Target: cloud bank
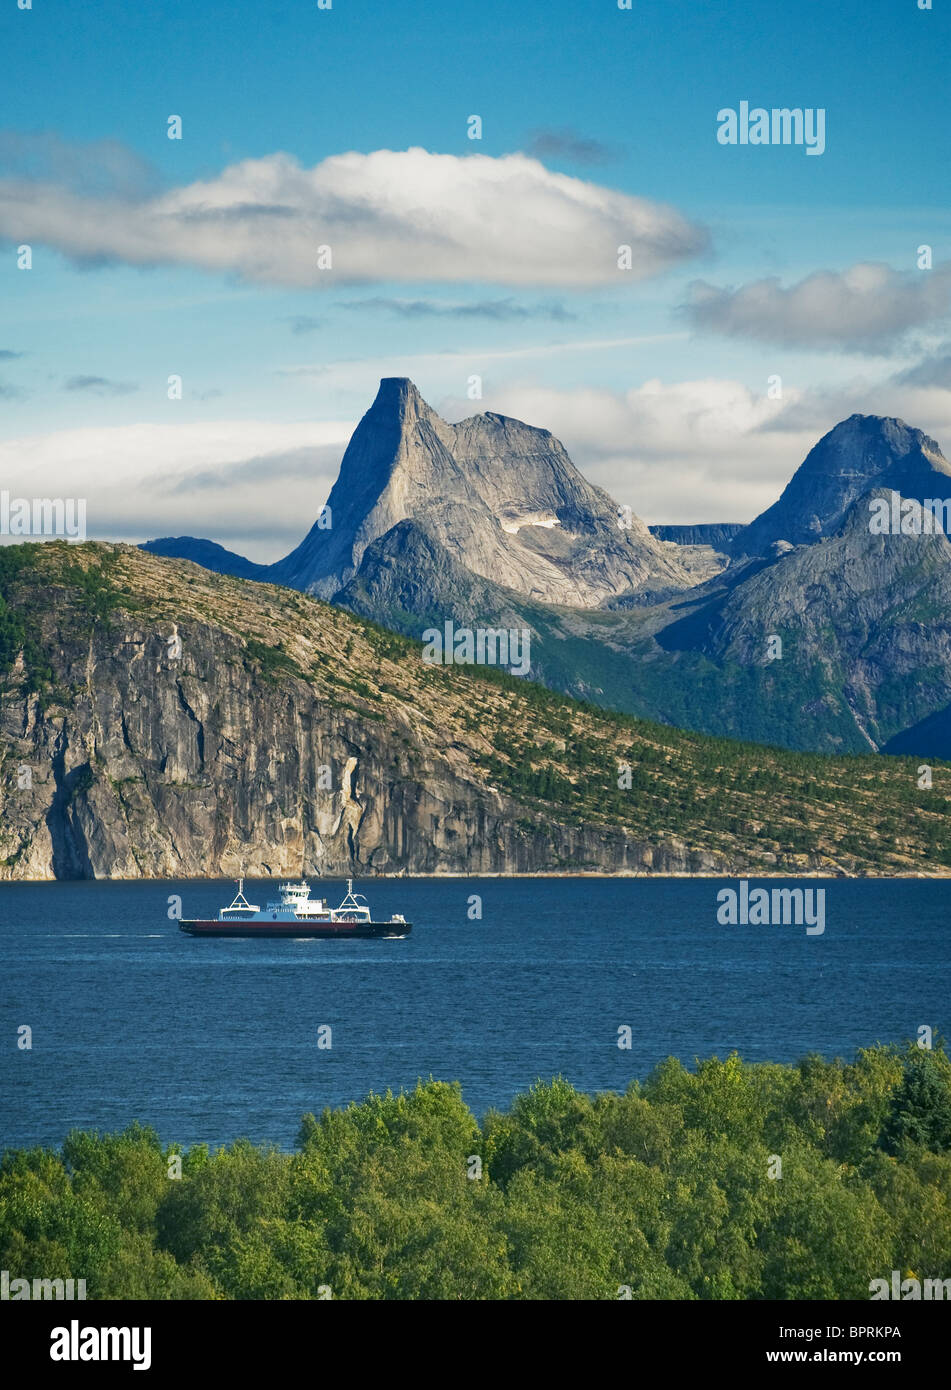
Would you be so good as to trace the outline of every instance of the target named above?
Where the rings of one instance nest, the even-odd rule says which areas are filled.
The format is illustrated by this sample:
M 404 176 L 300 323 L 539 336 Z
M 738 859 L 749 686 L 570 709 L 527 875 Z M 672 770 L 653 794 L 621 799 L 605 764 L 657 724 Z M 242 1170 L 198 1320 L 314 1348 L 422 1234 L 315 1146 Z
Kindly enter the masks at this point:
M 166 535 L 190 534 L 210 538 L 263 563 L 283 557 L 302 538 L 328 496 L 354 421 L 285 423 L 242 419 L 172 425 L 146 424 L 74 428 L 0 441 L 0 476 L 13 496 L 38 495 L 87 499 L 87 529 L 91 539 L 138 541 Z
M 233 273 L 245 280 L 289 287 L 325 287 L 343 282 L 412 281 L 579 287 L 605 285 L 656 274 L 706 249 L 707 233 L 670 207 L 552 171 L 530 156 L 445 155 L 416 149 L 335 155 L 308 169 L 283 152 L 234 164 L 213 178 L 142 198 L 83 191 L 66 178 L 14 176 L 0 179 L 0 239 L 49 246 L 80 263 L 119 262 L 135 266 L 179 265 Z M 617 246 L 631 246 L 632 270 L 617 269 Z M 320 269 L 318 247 L 331 247 L 332 269 Z
M 691 283 L 683 312 L 696 329 L 792 347 L 826 350 L 845 349 L 868 353 L 887 353 L 912 329 L 935 323 L 951 314 L 951 263 L 947 262 L 931 270 L 897 271 L 882 263 L 859 263 L 845 272 L 818 271 L 785 289 L 775 276 L 734 288 L 719 288 L 702 280 Z

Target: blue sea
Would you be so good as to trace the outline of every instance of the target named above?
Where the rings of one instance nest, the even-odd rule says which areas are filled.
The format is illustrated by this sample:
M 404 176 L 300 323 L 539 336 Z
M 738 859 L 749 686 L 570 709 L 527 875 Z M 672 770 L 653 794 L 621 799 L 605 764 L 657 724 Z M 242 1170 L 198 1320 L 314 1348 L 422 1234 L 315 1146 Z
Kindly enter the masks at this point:
M 947 1035 L 951 1010 L 951 884 L 934 881 L 799 881 L 826 892 L 825 931 L 810 937 L 803 926 L 722 926 L 717 921 L 718 880 L 612 879 L 393 879 L 360 884 L 377 918 L 401 911 L 415 926 L 409 939 L 369 941 L 194 940 L 168 918 L 170 895 L 182 895 L 184 916 L 211 916 L 234 895 L 233 884 L 217 882 L 0 884 L 0 1146 L 58 1145 L 72 1127 L 117 1130 L 136 1118 L 155 1127 L 164 1142 L 221 1144 L 242 1135 L 292 1148 L 301 1115 L 429 1078 L 461 1081 L 464 1098 L 479 1117 L 539 1080 L 561 1075 L 585 1090 L 623 1089 L 670 1054 L 687 1062 L 736 1050 L 747 1060 L 792 1061 L 810 1052 L 849 1057 L 861 1045 L 912 1038 L 922 1024 Z M 336 904 L 346 886 L 324 880 L 316 890 Z M 262 904 L 275 885 L 250 883 L 245 892 Z M 32 1029 L 32 1049 L 16 1045 L 21 1024 Z M 330 1025 L 332 1047 L 317 1048 L 320 1026 Z M 617 1047 L 622 1026 L 631 1028 L 631 1049 Z

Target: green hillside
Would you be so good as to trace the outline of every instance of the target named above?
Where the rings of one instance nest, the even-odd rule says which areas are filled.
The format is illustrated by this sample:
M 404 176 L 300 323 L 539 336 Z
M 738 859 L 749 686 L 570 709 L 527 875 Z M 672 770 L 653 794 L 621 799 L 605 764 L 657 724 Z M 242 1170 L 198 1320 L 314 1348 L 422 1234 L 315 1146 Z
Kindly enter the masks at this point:
M 334 757 L 372 763 L 376 780 L 356 797 L 364 811 L 376 795 L 383 815 L 407 780 L 442 806 L 440 825 L 468 842 L 469 866 L 478 847 L 470 822 L 487 807 L 525 855 L 499 865 L 505 871 L 606 870 L 624 841 L 647 847 L 640 859 L 648 871 L 651 845 L 678 855 L 711 856 L 706 872 L 948 873 L 951 868 L 951 766 L 934 763 L 932 788 L 919 788 L 918 759 L 800 754 L 686 732 L 580 703 L 489 668 L 429 666 L 422 661 L 420 646 L 347 612 L 285 589 L 214 574 L 190 563 L 164 559 L 124 546 L 50 544 L 0 549 L 1 852 L 8 876 L 27 876 L 52 805 L 63 813 L 65 829 L 94 847 L 121 828 L 125 873 L 171 873 L 160 818 L 181 814 L 178 853 L 211 834 L 247 777 L 257 777 L 249 818 L 279 795 L 267 834 L 306 835 L 317 805 L 306 760 L 323 739 Z M 65 729 L 69 749 L 46 798 L 16 796 L 16 766 L 60 759 Z M 401 831 L 412 871 L 458 871 L 450 850 L 421 869 L 409 822 Z M 165 661 L 166 636 L 175 628 L 184 643 L 179 664 Z M 564 844 L 602 846 L 569 861 Z M 254 841 L 256 821 L 226 827 Z M 187 819 L 202 802 L 210 832 Z M 195 873 L 206 864 L 195 845 Z

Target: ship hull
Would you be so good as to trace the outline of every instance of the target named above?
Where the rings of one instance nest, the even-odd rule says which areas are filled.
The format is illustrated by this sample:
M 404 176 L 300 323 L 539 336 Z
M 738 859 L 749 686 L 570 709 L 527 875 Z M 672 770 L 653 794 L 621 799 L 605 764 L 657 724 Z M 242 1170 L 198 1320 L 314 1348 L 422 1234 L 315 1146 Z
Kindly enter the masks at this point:
M 398 938 L 410 935 L 412 923 L 392 922 L 318 922 L 268 921 L 252 922 L 209 920 L 180 920 L 179 930 L 196 937 L 254 938 L 259 937 L 296 939 L 307 938 L 331 939 L 364 938 Z

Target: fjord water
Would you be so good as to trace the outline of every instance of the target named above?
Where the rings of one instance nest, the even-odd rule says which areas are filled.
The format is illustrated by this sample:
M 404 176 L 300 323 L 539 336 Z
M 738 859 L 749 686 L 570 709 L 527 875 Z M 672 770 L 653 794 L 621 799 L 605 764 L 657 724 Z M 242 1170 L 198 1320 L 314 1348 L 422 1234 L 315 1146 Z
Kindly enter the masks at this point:
M 562 1075 L 583 1090 L 621 1089 L 670 1054 L 687 1062 L 736 1049 L 748 1060 L 791 1061 L 812 1051 L 849 1057 L 860 1046 L 912 1037 L 923 1023 L 947 1035 L 951 1008 L 948 924 L 951 886 L 939 881 L 797 881 L 826 891 L 825 932 L 810 937 L 803 926 L 720 926 L 715 894 L 727 880 L 611 879 L 394 879 L 362 883 L 376 918 L 401 912 L 416 924 L 409 939 L 386 941 L 193 940 L 168 918 L 170 894 L 182 895 L 185 916 L 212 916 L 234 893 L 228 882 L 0 884 L 0 1146 L 58 1145 L 71 1127 L 115 1130 L 136 1119 L 154 1126 L 165 1143 L 228 1142 L 241 1135 L 291 1148 L 301 1115 L 430 1077 L 461 1081 L 464 1098 L 478 1116 L 540 1079 Z M 345 886 L 324 880 L 315 890 L 336 904 Z M 264 903 L 274 884 L 249 884 L 250 901 Z M 318 1049 L 318 1028 L 330 1024 L 333 1047 Z M 32 1028 L 32 1050 L 17 1047 L 17 1029 Z M 468 919 L 471 896 L 482 897 L 482 920 Z M 631 1027 L 631 1050 L 617 1047 L 621 1025 Z

